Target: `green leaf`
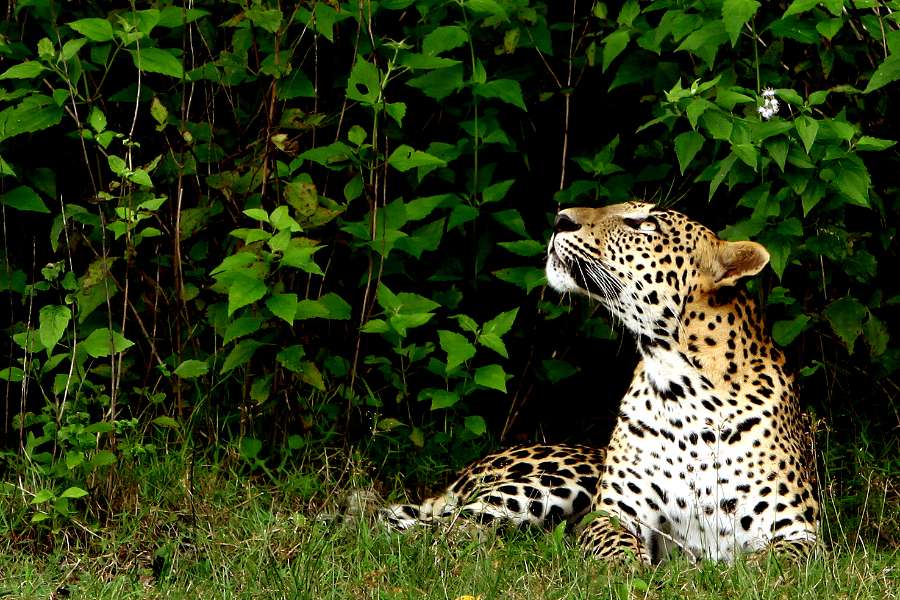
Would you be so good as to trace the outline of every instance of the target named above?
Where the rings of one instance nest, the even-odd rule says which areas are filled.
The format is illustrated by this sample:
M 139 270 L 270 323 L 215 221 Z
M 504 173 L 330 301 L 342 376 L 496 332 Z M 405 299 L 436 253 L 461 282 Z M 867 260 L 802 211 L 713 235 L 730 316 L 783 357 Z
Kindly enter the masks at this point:
M 76 499 L 84 497 L 88 495 L 87 491 L 79 487 L 72 486 L 67 488 L 60 494 L 59 498 L 67 498 Z
M 69 307 L 60 305 L 46 305 L 41 308 L 39 314 L 39 337 L 41 342 L 49 353 L 61 338 L 65 331 L 71 319 L 71 311 Z
M 138 69 L 144 72 L 151 72 L 169 76 L 174 78 L 181 79 L 184 74 L 181 60 L 174 55 L 175 50 L 169 50 L 158 48 L 150 47 L 137 50 L 129 50 L 135 65 Z
M 113 30 L 112 25 L 108 20 L 97 18 L 88 18 L 66 23 L 69 27 L 92 41 L 99 42 L 105 42 L 113 39 Z
M 709 133 L 713 139 L 724 140 L 730 140 L 731 135 L 733 128 L 732 122 L 725 113 L 718 110 L 706 110 L 700 118 L 700 122 Z
M 281 25 L 283 17 L 282 12 L 277 9 L 264 9 L 257 7 L 253 7 L 246 11 L 246 14 L 253 24 L 271 33 L 277 33 Z
M 818 121 L 802 114 L 794 120 L 795 126 L 803 144 L 807 154 L 808 154 L 817 136 L 819 125 Z
M 628 30 L 622 29 L 618 29 L 603 39 L 602 62 L 602 69 L 605 72 L 613 61 L 626 47 L 630 39 L 630 34 Z
M 474 87 L 474 94 L 487 98 L 496 98 L 513 105 L 523 110 L 527 111 L 523 98 L 521 88 L 519 82 L 511 79 L 497 79 L 478 84 Z
M 232 341 L 236 339 L 257 332 L 261 326 L 263 320 L 258 317 L 248 316 L 236 319 L 229 323 L 223 336 L 222 344 L 227 345 Z
M 428 388 L 422 391 L 419 395 L 419 400 L 431 399 L 431 411 L 449 408 L 453 406 L 458 402 L 460 398 L 458 393 L 441 389 Z
M 773 339 L 778 344 L 782 346 L 787 346 L 797 338 L 807 327 L 810 320 L 809 316 L 805 314 L 801 314 L 789 320 L 783 320 L 775 322 L 772 328 Z
M 872 356 L 879 356 L 885 353 L 888 348 L 890 337 L 887 328 L 883 322 L 870 313 L 868 318 L 863 327 L 863 331 Z
M 265 296 L 268 290 L 264 282 L 253 271 L 247 270 L 236 272 L 229 278 L 228 293 L 228 315 L 231 316 L 236 310 L 259 300 Z
M 447 68 L 430 71 L 424 75 L 407 80 L 406 84 L 413 88 L 421 90 L 424 94 L 436 100 L 442 100 L 451 94 L 463 88 L 464 69 L 462 65 L 456 65 Z
M 34 505 L 44 503 L 51 500 L 55 498 L 55 494 L 50 490 L 42 489 L 37 492 L 31 502 Z
M 542 285 L 546 282 L 546 277 L 544 269 L 540 268 L 524 266 L 526 267 L 514 267 L 493 271 L 494 276 L 503 281 L 514 284 L 524 289 L 529 293 L 534 289 Z
M 718 163 L 718 169 L 711 181 L 709 191 L 708 200 L 711 200 L 717 189 L 728 173 L 737 159 L 737 155 L 732 153 Z
M 735 46 L 743 26 L 755 15 L 761 4 L 755 0 L 725 0 L 722 6 L 722 16 L 726 31 L 729 35 L 732 45 Z
M 381 75 L 377 67 L 373 64 L 361 59 L 358 59 L 351 70 L 347 85 L 347 98 L 363 103 L 364 105 L 373 106 L 379 101 L 381 94 Z
M 689 131 L 678 135 L 675 139 L 675 150 L 682 176 L 696 155 L 703 146 L 705 139 L 702 135 L 694 131 Z
M 183 379 L 192 379 L 206 375 L 209 367 L 206 361 L 189 359 L 182 362 L 174 371 L 175 375 Z
M 498 364 L 493 364 L 481 367 L 476 370 L 474 378 L 474 382 L 478 385 L 497 390 L 502 392 L 506 392 L 506 374 L 502 367 Z
M 869 93 L 879 89 L 899 79 L 900 79 L 900 54 L 892 54 L 886 58 L 884 62 L 878 67 L 872 75 L 863 93 Z
M 262 346 L 262 343 L 251 339 L 239 341 L 225 359 L 220 374 L 226 374 L 234 369 L 247 363 L 252 357 L 258 348 Z
M 501 313 L 485 323 L 482 329 L 483 333 L 493 333 L 502 336 L 509 332 L 512 328 L 516 318 L 519 308 L 515 308 Z
M 125 338 L 122 334 L 111 330 L 107 328 L 97 328 L 80 344 L 90 356 L 96 358 L 100 358 L 121 352 L 134 345 L 134 343 Z
M 865 207 L 869 206 L 868 193 L 871 183 L 871 178 L 862 160 L 857 156 L 853 155 L 831 162 L 835 175 L 830 183 L 851 200 L 854 204 Z
M 502 200 L 506 195 L 511 186 L 515 183 L 515 179 L 509 179 L 497 183 L 487 187 L 482 193 L 482 203 L 490 203 Z
M 806 12 L 814 8 L 819 2 L 819 0 L 794 0 L 787 9 L 783 15 L 782 18 L 801 13 Z
M 396 148 L 387 161 L 387 163 L 403 173 L 414 168 L 426 166 L 446 166 L 446 161 L 427 153 L 414 149 L 408 145 L 402 144 Z
M 731 147 L 731 151 L 741 159 L 744 163 L 755 171 L 757 167 L 758 150 L 751 144 L 746 143 L 742 144 L 733 144 Z
M 50 211 L 44 202 L 36 192 L 31 188 L 27 186 L 19 186 L 0 196 L 0 203 L 11 207 L 21 211 L 25 211 L 43 213 L 49 213 Z
M 25 61 L 14 65 L 5 71 L 0 76 L 0 80 L 7 79 L 31 79 L 39 75 L 43 72 L 47 70 L 40 62 L 34 61 Z
M 847 347 L 850 354 L 853 354 L 854 342 L 863 331 L 863 320 L 868 312 L 867 308 L 855 298 L 848 296 L 831 303 L 824 309 L 823 313 L 834 331 Z
M 556 359 L 547 359 L 542 361 L 542 367 L 547 377 L 552 384 L 568 378 L 577 373 L 578 369 L 573 365 L 567 361 Z
M 534 240 L 518 240 L 520 241 L 504 242 L 500 242 L 499 245 L 509 251 L 520 256 L 532 257 L 544 255 L 546 252 L 546 245 Z
M 465 44 L 469 38 L 467 31 L 462 26 L 451 26 L 444 26 L 438 27 L 423 37 L 422 48 L 423 53 L 430 55 L 437 55 L 448 50 L 452 50 Z
M 58 124 L 62 120 L 63 109 L 56 105 L 37 105 L 32 102 L 24 101 L 18 105 L 0 111 L 0 141 L 22 134 L 43 130 Z
M 854 146 L 856 151 L 881 151 L 894 146 L 897 142 L 893 140 L 878 138 L 867 136 L 861 136 Z
M 438 330 L 439 339 L 441 347 L 447 354 L 446 371 L 448 373 L 476 355 L 476 347 L 468 341 L 463 335 L 449 330 Z
M 483 417 L 476 415 L 471 415 L 464 418 L 464 426 L 467 431 L 479 436 L 484 434 L 487 430 L 486 422 L 484 421 Z
M 305 355 L 305 351 L 301 345 L 292 345 L 278 352 L 276 356 L 276 361 L 289 371 L 300 374 L 303 370 L 302 360 Z
M 172 417 L 163 415 L 155 418 L 151 422 L 159 427 L 176 430 L 179 429 L 179 423 Z
M 779 138 L 766 142 L 765 147 L 767 151 L 779 167 L 783 173 L 788 152 L 788 145 L 787 141 L 781 138 Z
M 274 315 L 282 319 L 292 326 L 297 310 L 297 295 L 294 293 L 284 293 L 280 294 L 274 294 L 266 300 L 266 306 Z

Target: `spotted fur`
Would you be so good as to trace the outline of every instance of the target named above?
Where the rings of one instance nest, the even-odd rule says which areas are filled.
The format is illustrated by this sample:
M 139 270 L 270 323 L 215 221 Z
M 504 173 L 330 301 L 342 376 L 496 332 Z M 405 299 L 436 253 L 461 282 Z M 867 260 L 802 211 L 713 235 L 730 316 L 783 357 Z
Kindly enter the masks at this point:
M 421 505 L 397 505 L 386 508 L 383 514 L 394 528 L 405 529 L 416 524 L 446 519 L 460 514 L 474 516 L 484 522 L 498 521 L 520 525 L 546 526 L 564 521 L 575 523 L 589 511 L 596 494 L 605 451 L 587 446 L 559 444 L 554 445 L 537 444 L 515 447 L 491 454 L 468 466 L 442 495 L 428 499 Z
M 636 201 L 597 209 L 566 209 L 558 215 L 545 269 L 550 285 L 560 292 L 582 294 L 598 301 L 635 336 L 641 359 L 622 403 L 610 443 L 605 450 L 568 446 L 532 446 L 495 453 L 471 465 L 444 494 L 421 505 L 388 508 L 388 518 L 400 528 L 462 512 L 521 523 L 545 524 L 552 519 L 574 522 L 589 509 L 595 513 L 578 537 L 585 550 L 596 557 L 618 559 L 632 554 L 649 563 L 664 560 L 676 549 L 695 559 L 730 560 L 743 553 L 773 549 L 797 556 L 807 553 L 817 542 L 819 514 L 807 424 L 799 407 L 792 377 L 785 372 L 783 356 L 766 333 L 761 313 L 753 299 L 736 285 L 741 278 L 757 274 L 768 263 L 768 252 L 756 242 L 724 242 L 708 229 L 679 213 Z M 551 501 L 562 496 L 579 499 L 590 492 L 592 503 Z

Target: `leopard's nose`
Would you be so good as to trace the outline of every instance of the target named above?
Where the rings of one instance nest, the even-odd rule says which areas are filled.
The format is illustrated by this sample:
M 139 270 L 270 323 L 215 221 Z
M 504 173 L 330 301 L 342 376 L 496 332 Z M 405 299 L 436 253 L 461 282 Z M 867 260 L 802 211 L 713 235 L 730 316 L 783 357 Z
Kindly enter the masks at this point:
M 557 214 L 554 224 L 554 232 L 559 233 L 576 231 L 580 229 L 581 225 L 577 223 L 569 216 L 564 211 Z

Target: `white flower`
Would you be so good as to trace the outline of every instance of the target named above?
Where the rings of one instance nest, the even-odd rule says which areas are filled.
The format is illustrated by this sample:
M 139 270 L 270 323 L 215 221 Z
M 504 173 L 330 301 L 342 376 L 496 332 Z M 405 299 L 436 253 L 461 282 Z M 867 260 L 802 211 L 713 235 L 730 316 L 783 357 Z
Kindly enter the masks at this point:
M 779 112 L 779 103 L 775 96 L 775 90 L 771 88 L 764 88 L 761 94 L 764 103 L 757 109 L 763 119 L 768 120 Z

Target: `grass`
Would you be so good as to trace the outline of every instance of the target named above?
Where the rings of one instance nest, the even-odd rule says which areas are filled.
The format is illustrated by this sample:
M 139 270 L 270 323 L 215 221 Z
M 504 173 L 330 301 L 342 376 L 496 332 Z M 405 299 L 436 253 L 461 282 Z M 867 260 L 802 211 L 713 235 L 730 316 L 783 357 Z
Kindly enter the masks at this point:
M 731 598 L 807 600 L 813 598 L 894 598 L 900 596 L 900 549 L 875 549 L 860 528 L 850 533 L 831 526 L 825 532 L 833 541 L 822 554 L 802 564 L 754 563 L 692 565 L 678 560 L 657 568 L 603 564 L 584 558 L 564 531 L 486 531 L 463 527 L 448 532 L 423 529 L 404 534 L 393 533 L 365 518 L 349 519 L 339 508 L 339 494 L 322 482 L 335 480 L 325 472 L 282 473 L 274 483 L 232 474 L 218 466 L 196 467 L 190 487 L 186 465 L 171 456 L 145 468 L 120 497 L 122 508 L 104 519 L 103 528 L 72 525 L 37 539 L 7 531 L 0 540 L 0 598 L 162 598 L 459 599 L 672 598 Z M 6 513 L 4 523 L 26 522 L 27 507 L 10 495 L 0 496 L 0 512 Z M 877 506 L 882 522 L 900 506 Z

